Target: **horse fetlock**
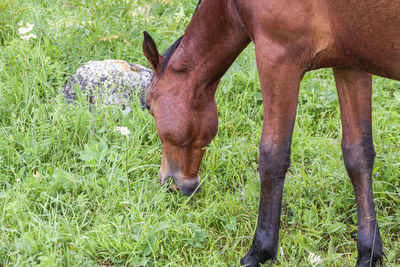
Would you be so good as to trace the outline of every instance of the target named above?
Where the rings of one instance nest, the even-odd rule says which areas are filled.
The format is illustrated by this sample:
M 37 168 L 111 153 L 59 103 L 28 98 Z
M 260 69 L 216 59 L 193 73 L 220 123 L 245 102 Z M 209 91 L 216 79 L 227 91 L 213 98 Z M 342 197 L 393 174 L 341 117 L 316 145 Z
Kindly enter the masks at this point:
M 381 264 L 383 259 L 384 255 L 382 247 L 382 243 L 379 231 L 376 232 L 375 239 L 373 235 L 367 236 L 361 235 L 359 232 L 357 243 L 358 253 L 358 257 L 356 266 L 359 267 L 376 266 L 377 262 Z
M 276 260 L 277 254 L 278 243 L 278 239 L 275 237 L 267 234 L 267 231 L 257 230 L 254 237 L 252 245 L 249 251 L 245 257 L 241 261 L 241 266 L 259 266 L 259 263 L 263 264 L 268 260 L 272 260 L 272 261 Z
M 245 266 L 258 267 L 260 263 L 263 264 L 267 261 L 270 260 L 274 261 L 276 260 L 276 256 L 277 254 L 276 249 L 272 248 L 262 248 L 264 249 L 258 248 L 259 247 L 253 245 L 245 257 L 242 258 L 240 262 L 241 266 Z
M 370 249 L 363 252 L 360 252 L 359 250 L 359 255 L 357 261 L 356 267 L 373 267 L 377 265 L 379 263 L 381 266 L 384 255 L 382 248 L 381 250 L 375 249 L 372 252 L 372 249 Z

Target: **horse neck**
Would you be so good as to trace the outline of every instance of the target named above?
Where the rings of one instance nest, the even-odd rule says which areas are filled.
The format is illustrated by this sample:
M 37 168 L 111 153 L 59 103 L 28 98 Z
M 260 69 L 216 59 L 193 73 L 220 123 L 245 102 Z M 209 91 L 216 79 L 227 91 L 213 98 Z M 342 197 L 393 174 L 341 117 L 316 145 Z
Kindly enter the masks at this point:
M 178 48 L 175 52 L 172 59 L 176 63 L 185 65 L 188 70 L 190 76 L 195 84 L 202 84 L 205 86 L 213 84 L 219 80 L 227 70 L 240 53 L 248 44 L 250 40 L 243 28 L 235 21 L 236 17 L 233 7 L 229 6 L 228 1 L 205 0 L 195 14 L 186 31 Z

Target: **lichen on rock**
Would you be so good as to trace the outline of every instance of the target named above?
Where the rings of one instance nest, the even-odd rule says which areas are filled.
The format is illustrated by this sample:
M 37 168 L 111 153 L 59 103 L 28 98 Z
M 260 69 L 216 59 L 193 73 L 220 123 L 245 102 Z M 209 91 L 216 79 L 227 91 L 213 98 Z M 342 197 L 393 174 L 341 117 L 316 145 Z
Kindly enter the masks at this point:
M 73 75 L 63 88 L 62 93 L 67 101 L 72 102 L 77 99 L 76 89 L 79 89 L 88 102 L 93 106 L 114 105 L 120 106 L 122 110 L 129 112 L 129 102 L 136 97 L 140 100 L 143 109 L 145 105 L 145 93 L 146 89 L 151 82 L 154 75 L 151 70 L 142 66 L 121 60 L 105 60 L 103 61 L 90 61 L 81 66 Z

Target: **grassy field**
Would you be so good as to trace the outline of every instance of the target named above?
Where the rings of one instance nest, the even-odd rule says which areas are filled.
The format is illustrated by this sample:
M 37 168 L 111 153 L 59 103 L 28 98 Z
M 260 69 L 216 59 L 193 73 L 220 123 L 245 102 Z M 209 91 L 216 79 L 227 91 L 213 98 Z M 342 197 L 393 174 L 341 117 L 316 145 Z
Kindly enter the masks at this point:
M 142 112 L 137 102 L 132 103 L 133 113 L 125 116 L 116 106 L 90 112 L 84 100 L 69 106 L 60 95 L 62 87 L 76 69 L 88 60 L 121 59 L 149 66 L 141 52 L 142 30 L 151 32 L 162 52 L 183 33 L 197 2 L 180 0 L 29 0 L 2 0 L 0 7 L 0 266 L 119 266 L 236 266 L 249 247 L 256 225 L 259 185 L 257 170 L 258 144 L 262 123 L 261 96 L 252 44 L 244 51 L 222 80 L 216 96 L 220 123 L 218 135 L 207 149 L 200 173 L 203 191 L 192 198 L 169 193 L 159 186 L 157 177 L 161 156 L 161 144 L 157 137 L 154 120 L 147 112 Z M 352 188 L 344 167 L 340 148 L 341 128 L 337 96 L 331 69 L 307 73 L 302 83 L 292 149 L 291 164 L 285 185 L 278 259 L 274 266 L 354 266 L 356 261 L 356 209 Z M 377 155 L 374 171 L 374 195 L 386 257 L 385 266 L 400 266 L 400 83 L 375 76 L 373 96 L 373 132 Z M 32 32 L 37 36 L 25 41 L 18 32 L 22 22 L 34 24 Z M 117 126 L 126 126 L 132 131 L 128 139 L 112 130 Z M 311 260 L 313 255 L 322 259 L 318 265 Z

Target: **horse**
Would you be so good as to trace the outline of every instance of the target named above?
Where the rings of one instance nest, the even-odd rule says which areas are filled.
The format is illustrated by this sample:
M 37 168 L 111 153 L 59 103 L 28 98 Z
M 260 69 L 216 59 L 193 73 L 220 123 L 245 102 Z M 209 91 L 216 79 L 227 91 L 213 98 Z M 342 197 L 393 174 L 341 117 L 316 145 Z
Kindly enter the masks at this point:
M 263 124 L 259 147 L 260 199 L 257 225 L 250 250 L 240 261 L 243 266 L 256 266 L 269 260 L 275 260 L 277 255 L 282 195 L 286 173 L 290 163 L 291 142 L 298 102 L 299 84 L 306 71 L 332 67 L 335 79 L 341 112 L 342 130 L 341 147 L 345 166 L 352 183 L 355 196 L 358 219 L 357 247 L 358 255 L 356 266 L 375 266 L 382 261 L 384 255 L 374 205 L 372 187 L 372 173 L 375 154 L 373 143 L 371 120 L 371 106 L 372 74 L 400 81 L 400 0 L 338 0 L 334 1 L 322 0 L 200 0 L 197 9 L 183 35 L 163 55 L 159 54 L 156 44 L 148 33 L 144 31 L 143 52 L 156 74 L 146 94 L 146 105 L 155 120 L 157 131 L 162 143 L 162 157 L 158 180 L 163 185 L 168 177 L 172 177 L 183 196 L 200 192 L 198 171 L 204 154 L 204 149 L 216 135 L 218 126 L 217 108 L 214 96 L 221 78 L 240 53 L 250 42 L 254 43 L 257 67 L 261 85 L 263 105 Z

